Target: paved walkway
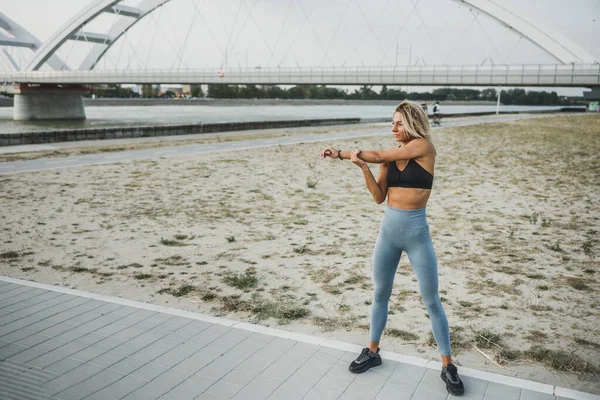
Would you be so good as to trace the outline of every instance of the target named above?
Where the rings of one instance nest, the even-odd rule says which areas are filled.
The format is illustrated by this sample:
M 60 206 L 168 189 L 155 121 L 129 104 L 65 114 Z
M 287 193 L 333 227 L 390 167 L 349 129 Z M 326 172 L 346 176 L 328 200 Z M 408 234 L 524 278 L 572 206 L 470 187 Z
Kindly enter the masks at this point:
M 381 127 L 356 130 L 356 126 L 352 125 L 347 131 L 319 134 L 311 134 L 259 139 L 253 139 L 207 144 L 195 144 L 179 146 L 168 146 L 144 150 L 133 150 L 72 156 L 9 162 L 0 163 L 0 174 L 27 172 L 91 165 L 109 164 L 128 161 L 187 156 L 201 154 L 241 150 L 324 141 L 331 142 L 348 139 L 373 136 L 390 135 L 389 124 L 381 124 Z M 29 151 L 61 149 L 74 147 L 110 145 L 119 145 L 147 141 L 153 141 L 174 142 L 178 140 L 189 140 L 219 136 L 240 135 L 245 133 L 238 131 L 216 134 L 199 134 L 145 138 L 66 142 L 38 145 L 8 146 L 0 147 L 0 153 L 15 153 Z M 488 123 L 513 121 L 522 119 L 537 118 L 544 116 L 539 114 L 511 114 L 505 115 L 461 118 L 444 121 L 444 127 L 456 127 Z M 298 132 L 302 132 L 303 128 L 296 128 Z
M 297 399 L 396 400 L 410 399 L 433 400 L 450 398 L 439 376 L 439 363 L 383 351 L 384 364 L 360 375 L 350 373 L 347 366 L 360 350 L 360 346 L 183 311 L 0 276 L 0 399 L 11 399 L 96 399 L 107 400 L 120 399 L 293 400 Z M 600 396 L 460 367 L 466 388 L 464 400 L 517 400 L 600 399 Z

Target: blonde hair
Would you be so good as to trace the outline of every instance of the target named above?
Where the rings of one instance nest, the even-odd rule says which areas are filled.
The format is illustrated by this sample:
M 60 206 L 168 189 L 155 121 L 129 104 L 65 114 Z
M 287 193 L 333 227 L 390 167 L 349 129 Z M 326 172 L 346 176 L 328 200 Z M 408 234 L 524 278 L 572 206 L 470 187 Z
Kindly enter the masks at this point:
M 398 105 L 394 113 L 399 112 L 402 118 L 404 131 L 411 139 L 422 138 L 430 139 L 429 133 L 430 129 L 429 121 L 428 117 L 422 107 L 416 103 L 406 100 Z

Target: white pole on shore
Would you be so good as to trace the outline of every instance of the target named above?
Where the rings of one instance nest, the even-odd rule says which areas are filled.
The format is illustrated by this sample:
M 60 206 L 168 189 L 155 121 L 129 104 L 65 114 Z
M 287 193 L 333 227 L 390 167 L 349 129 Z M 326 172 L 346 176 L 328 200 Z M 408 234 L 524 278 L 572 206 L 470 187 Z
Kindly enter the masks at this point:
M 501 91 L 501 87 L 498 87 L 497 96 L 497 102 L 496 113 L 498 116 L 499 112 L 500 101 Z

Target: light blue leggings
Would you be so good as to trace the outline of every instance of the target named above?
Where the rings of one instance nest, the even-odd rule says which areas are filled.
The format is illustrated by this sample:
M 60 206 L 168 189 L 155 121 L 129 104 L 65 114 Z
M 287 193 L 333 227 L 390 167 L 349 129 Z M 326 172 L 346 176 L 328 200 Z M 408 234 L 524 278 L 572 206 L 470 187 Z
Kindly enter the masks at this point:
M 394 278 L 403 250 L 407 255 L 418 280 L 419 290 L 432 324 L 432 330 L 439 349 L 442 355 L 451 355 L 449 331 L 447 318 L 443 309 L 438 292 L 438 280 L 437 261 L 430 235 L 426 217 L 426 209 L 406 210 L 386 206 L 375 247 L 373 259 L 373 276 L 375 285 L 374 298 L 372 305 L 370 333 L 370 340 L 379 342 L 388 318 L 388 305 L 392 290 Z

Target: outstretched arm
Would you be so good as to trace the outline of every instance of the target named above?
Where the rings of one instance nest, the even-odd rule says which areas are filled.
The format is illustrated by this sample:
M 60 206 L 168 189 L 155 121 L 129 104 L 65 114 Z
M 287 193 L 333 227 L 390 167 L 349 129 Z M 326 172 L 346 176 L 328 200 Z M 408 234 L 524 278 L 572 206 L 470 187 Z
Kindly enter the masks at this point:
M 350 157 L 351 161 L 360 167 L 363 172 L 367 186 L 373 198 L 377 204 L 381 204 L 387 196 L 387 176 L 388 164 L 380 164 L 380 174 L 378 180 L 376 181 L 367 163 L 358 158 L 358 149 L 350 153 Z
M 392 162 L 400 160 L 408 160 L 417 158 L 426 155 L 429 149 L 430 144 L 427 139 L 414 139 L 401 147 L 384 150 L 361 150 L 357 156 L 364 161 L 371 163 L 379 163 L 379 164 Z

